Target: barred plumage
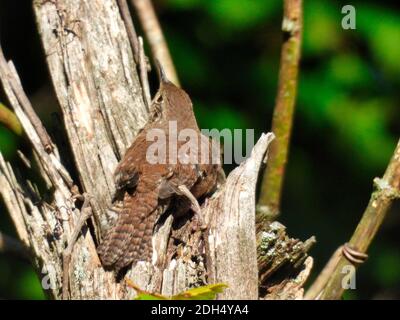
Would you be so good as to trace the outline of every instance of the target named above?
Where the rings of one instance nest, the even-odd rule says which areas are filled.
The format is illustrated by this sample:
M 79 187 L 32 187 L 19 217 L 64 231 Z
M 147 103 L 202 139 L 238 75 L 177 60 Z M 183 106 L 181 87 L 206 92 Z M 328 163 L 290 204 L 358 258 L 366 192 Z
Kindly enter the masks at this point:
M 185 92 L 168 81 L 163 79 L 152 106 L 151 119 L 132 144 L 117 167 L 115 174 L 115 180 L 118 193 L 123 194 L 122 205 L 114 210 L 119 214 L 116 223 L 108 232 L 98 248 L 99 255 L 104 266 L 118 270 L 132 263 L 142 260 L 149 260 L 152 254 L 152 238 L 154 227 L 160 215 L 164 210 L 166 205 L 173 201 L 179 193 L 179 187 L 183 186 L 193 191 L 195 197 L 199 198 L 213 189 L 216 183 L 217 172 L 220 166 L 209 164 L 201 164 L 197 165 L 181 163 L 178 158 L 177 163 L 151 164 L 147 161 L 146 152 L 153 141 L 147 141 L 146 136 L 147 132 L 152 129 L 162 129 L 168 135 L 169 121 L 176 121 L 178 131 L 187 128 L 194 129 L 201 136 L 193 111 L 190 99 Z M 189 211 L 188 207 L 179 209 L 181 211 Z M 184 143 L 178 142 L 178 148 Z M 168 147 L 165 151 L 168 159 Z

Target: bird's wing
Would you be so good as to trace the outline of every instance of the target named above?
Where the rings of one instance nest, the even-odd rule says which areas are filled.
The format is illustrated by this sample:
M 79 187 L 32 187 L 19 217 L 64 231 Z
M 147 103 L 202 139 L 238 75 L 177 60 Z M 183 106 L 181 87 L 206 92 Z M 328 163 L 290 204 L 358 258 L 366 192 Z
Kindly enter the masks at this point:
M 120 162 L 115 170 L 114 175 L 114 180 L 117 190 L 122 190 L 128 188 L 132 189 L 137 185 L 142 164 L 145 160 L 145 152 L 142 150 L 146 150 L 148 142 L 147 143 L 146 138 L 145 131 L 143 129 L 139 134 L 135 140 L 132 144 L 127 150 L 124 156 Z

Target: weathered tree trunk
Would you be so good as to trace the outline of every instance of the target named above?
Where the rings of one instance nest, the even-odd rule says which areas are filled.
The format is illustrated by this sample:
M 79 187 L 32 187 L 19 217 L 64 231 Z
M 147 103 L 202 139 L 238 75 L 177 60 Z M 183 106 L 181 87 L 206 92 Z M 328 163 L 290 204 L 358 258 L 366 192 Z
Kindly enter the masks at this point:
M 62 299 L 63 283 L 63 256 L 82 213 L 77 198 L 78 190 L 92 199 L 91 204 L 94 215 L 85 227 L 73 248 L 68 272 L 69 278 L 64 288 L 70 299 L 127 299 L 136 295 L 113 272 L 104 270 L 99 261 L 96 248 L 101 236 L 115 219 L 108 212 L 114 190 L 112 174 L 119 160 L 147 119 L 147 109 L 127 33 L 115 0 L 71 0 L 43 1 L 34 1 L 34 9 L 52 81 L 60 106 L 72 155 L 54 145 L 50 148 L 43 143 L 42 133 L 29 116 L 29 103 L 21 98 L 13 79 L 19 79 L 11 62 L 1 64 L 0 77 L 6 93 L 31 142 L 41 177 L 46 183 L 46 190 L 40 190 L 18 173 L 18 169 L 0 158 L 0 190 L 21 241 L 30 249 L 35 266 L 51 298 Z M 297 248 L 284 251 L 274 250 L 291 239 L 280 235 L 267 241 L 264 233 L 255 231 L 255 204 L 256 184 L 260 166 L 265 162 L 267 149 L 273 134 L 262 135 L 249 159 L 232 172 L 203 207 L 209 227 L 207 233 L 191 232 L 190 220 L 179 228 L 172 228 L 172 217 L 168 217 L 154 235 L 157 254 L 164 257 L 165 264 L 162 268 L 141 261 L 125 275 L 142 289 L 170 295 L 198 285 L 221 282 L 227 283 L 229 288 L 219 297 L 233 299 L 259 299 L 260 285 L 265 288 L 262 298 L 269 292 L 271 298 L 302 298 L 302 286 L 312 265 L 311 257 L 306 260 L 309 245 L 296 240 Z M 269 275 L 288 264 L 294 266 L 286 276 L 274 280 L 270 286 L 266 285 Z M 79 179 L 74 182 L 63 164 L 68 157 L 72 156 Z M 181 239 L 177 247 L 170 238 Z M 269 225 L 263 232 L 274 232 Z M 274 253 L 266 258 L 266 249 Z M 259 268 L 264 276 L 259 281 Z M 272 287 L 277 291 L 271 297 Z

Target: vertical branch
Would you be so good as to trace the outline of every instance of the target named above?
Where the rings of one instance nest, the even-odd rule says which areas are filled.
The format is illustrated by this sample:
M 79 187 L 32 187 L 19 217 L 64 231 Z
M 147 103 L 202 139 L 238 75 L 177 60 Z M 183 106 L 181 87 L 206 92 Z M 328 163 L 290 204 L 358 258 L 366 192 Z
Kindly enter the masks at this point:
M 343 248 L 340 258 L 335 263 L 335 267 L 325 268 L 331 271 L 322 275 L 317 279 L 318 283 L 324 284 L 321 292 L 315 291 L 307 294 L 307 298 L 334 299 L 339 299 L 343 293 L 344 290 L 342 282 L 344 276 L 349 277 L 349 273 L 343 274 L 342 271 L 348 266 L 355 266 L 349 269 L 354 274 L 356 269 L 363 260 L 356 259 L 362 257 L 366 258 L 366 252 L 374 238 L 393 202 L 393 200 L 400 197 L 400 139 L 391 160 L 382 179 L 376 178 L 374 180 L 375 190 L 372 194 L 368 205 L 349 243 L 344 245 L 351 249 L 346 252 Z
M 151 102 L 151 96 L 149 84 L 148 79 L 148 72 L 147 57 L 145 56 L 143 40 L 140 36 L 138 40 L 139 42 L 139 56 L 140 76 L 142 87 L 144 99 L 148 111 L 150 110 Z
M 128 5 L 127 0 L 117 0 L 120 10 L 126 29 L 127 33 L 133 52 L 135 64 L 139 66 L 139 73 L 143 94 L 143 98 L 147 108 L 148 112 L 150 107 L 151 102 L 151 98 L 148 80 L 147 72 L 149 71 L 147 67 L 147 59 L 144 52 L 143 41 L 141 37 L 138 37 L 135 29 L 129 9 Z
M 174 84 L 179 85 L 179 80 L 163 33 L 160 24 L 158 20 L 153 6 L 150 0 L 131 0 L 135 8 L 144 32 L 149 43 L 152 53 L 153 59 L 157 59 L 162 65 L 166 73 L 168 79 L 170 79 Z
M 260 197 L 258 205 L 258 223 L 261 223 L 269 218 L 278 214 L 285 171 L 285 166 L 287 161 L 296 97 L 302 33 L 302 0 L 284 0 L 284 15 L 282 27 L 285 38 L 282 49 L 280 66 L 278 90 L 272 124 L 272 131 L 276 136 L 276 140 L 272 143 L 269 158 L 269 162 L 262 181 Z
M 129 9 L 128 5 L 127 0 L 117 0 L 119 8 L 120 8 L 121 16 L 123 20 L 126 27 L 127 34 L 133 51 L 135 63 L 139 65 L 139 45 L 138 38 L 132 19 Z

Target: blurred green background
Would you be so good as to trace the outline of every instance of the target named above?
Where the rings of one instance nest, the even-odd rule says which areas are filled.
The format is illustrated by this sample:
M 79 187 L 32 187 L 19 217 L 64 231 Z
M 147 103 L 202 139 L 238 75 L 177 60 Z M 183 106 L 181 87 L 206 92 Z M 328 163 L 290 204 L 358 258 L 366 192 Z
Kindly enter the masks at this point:
M 318 273 L 336 247 L 347 241 L 359 220 L 371 194 L 373 178 L 383 173 L 400 135 L 400 5 L 387 1 L 344 1 L 304 0 L 304 36 L 297 108 L 280 220 L 286 225 L 291 236 L 303 239 L 315 234 L 319 243 L 310 252 L 315 258 L 314 276 Z M 183 86 L 192 97 L 199 122 L 202 128 L 255 128 L 257 135 L 270 129 L 271 119 L 275 99 L 281 40 L 282 2 L 273 0 L 159 0 L 155 3 Z M 34 105 L 48 127 L 52 126 L 49 114 L 57 111 L 35 25 L 30 1 L 0 0 L 0 28 L 1 42 L 8 58 L 13 58 Z M 396 204 L 370 249 L 368 262 L 357 272 L 357 289 L 346 292 L 345 299 L 400 298 L 400 240 L 398 236 L 400 228 L 400 207 Z M 0 298 L 44 299 L 37 277 L 32 268 L 24 262 L 12 257 L 0 255 Z M 16 149 L 25 147 L 22 141 L 0 125 L 0 150 L 10 161 L 16 157 Z M 356 30 L 342 30 L 341 25 L 341 8 L 346 4 L 354 5 L 357 13 Z M 0 206 L 0 230 L 12 234 L 13 230 L 5 209 Z M 4 101 L 4 95 L 0 95 L 0 101 Z

